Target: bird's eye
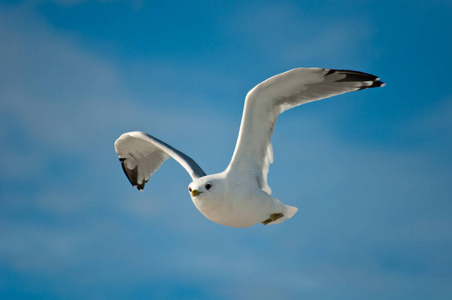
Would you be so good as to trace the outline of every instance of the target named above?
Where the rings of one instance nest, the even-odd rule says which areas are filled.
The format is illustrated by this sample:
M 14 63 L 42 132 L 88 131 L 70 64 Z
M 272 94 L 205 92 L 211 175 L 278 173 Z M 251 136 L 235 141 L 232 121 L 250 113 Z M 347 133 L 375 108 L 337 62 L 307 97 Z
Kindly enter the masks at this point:
M 188 189 L 191 194 L 192 190 L 190 186 Z
M 212 185 L 208 183 L 208 184 L 205 185 L 205 187 L 208 191 L 212 186 Z

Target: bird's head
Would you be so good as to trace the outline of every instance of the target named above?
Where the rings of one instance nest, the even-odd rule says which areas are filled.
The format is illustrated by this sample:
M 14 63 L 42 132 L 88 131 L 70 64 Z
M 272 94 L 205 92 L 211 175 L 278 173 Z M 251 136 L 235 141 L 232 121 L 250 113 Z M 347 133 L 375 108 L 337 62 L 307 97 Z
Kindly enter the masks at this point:
M 222 185 L 222 181 L 218 178 L 213 175 L 209 175 L 195 180 L 188 186 L 188 190 L 192 199 L 211 198 L 215 198 L 223 191 Z

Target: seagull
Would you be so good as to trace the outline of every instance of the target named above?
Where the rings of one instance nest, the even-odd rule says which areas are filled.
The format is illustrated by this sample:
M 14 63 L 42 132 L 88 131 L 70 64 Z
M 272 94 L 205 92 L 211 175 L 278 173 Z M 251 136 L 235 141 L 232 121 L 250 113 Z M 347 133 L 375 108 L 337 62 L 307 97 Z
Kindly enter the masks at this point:
M 246 95 L 243 114 L 237 142 L 231 161 L 223 172 L 208 176 L 193 159 L 159 139 L 143 132 L 137 131 L 122 134 L 115 142 L 115 150 L 122 165 L 123 170 L 132 185 L 141 191 L 150 178 L 168 158 L 172 158 L 182 165 L 193 180 L 188 187 L 189 194 L 195 206 L 207 219 L 222 225 L 239 228 L 252 226 L 256 224 L 278 224 L 290 219 L 299 209 L 285 204 L 271 196 L 271 190 L 267 182 L 268 167 L 273 161 L 273 149 L 270 141 L 278 117 L 282 112 L 300 105 L 349 92 L 384 86 L 378 77 L 366 73 L 348 70 L 317 68 L 296 68 L 277 75 L 262 82 L 249 91 Z

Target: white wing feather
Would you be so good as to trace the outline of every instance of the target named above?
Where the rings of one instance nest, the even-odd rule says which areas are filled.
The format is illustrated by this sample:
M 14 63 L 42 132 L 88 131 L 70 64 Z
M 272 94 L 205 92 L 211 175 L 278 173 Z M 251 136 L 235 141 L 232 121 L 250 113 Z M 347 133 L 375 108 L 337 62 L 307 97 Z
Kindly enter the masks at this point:
M 247 93 L 237 144 L 232 159 L 228 167 L 229 172 L 239 171 L 240 173 L 255 177 L 260 188 L 269 194 L 271 190 L 267 182 L 267 177 L 269 166 L 273 161 L 273 152 L 270 140 L 273 133 L 276 121 L 280 113 L 297 106 L 310 102 L 353 91 L 369 88 L 378 87 L 385 85 L 377 77 L 366 73 L 346 70 L 339 70 L 316 68 L 297 68 L 272 77 L 259 84 Z
M 137 131 L 122 134 L 115 142 L 115 150 L 118 155 L 125 173 L 132 185 L 141 190 L 149 179 L 160 167 L 164 161 L 172 157 L 184 167 L 193 180 L 205 176 L 204 172 L 195 161 L 183 153 L 154 137 L 142 132 Z

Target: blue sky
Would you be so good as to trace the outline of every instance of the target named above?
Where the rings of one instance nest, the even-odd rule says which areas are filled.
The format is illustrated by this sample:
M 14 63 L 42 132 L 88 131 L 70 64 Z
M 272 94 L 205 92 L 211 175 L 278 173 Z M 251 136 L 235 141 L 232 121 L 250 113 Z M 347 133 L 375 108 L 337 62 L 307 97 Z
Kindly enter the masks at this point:
M 7 299 L 155 299 L 448 299 L 452 297 L 451 140 L 452 123 L 450 1 L 129 1 L 37 0 L 33 1 L 0 1 L 0 277 L 0 297 Z M 313 103 L 286 112 L 279 118 L 273 138 L 275 159 L 268 176 L 274 196 L 300 209 L 296 216 L 283 224 L 239 229 L 225 227 L 207 220 L 195 209 L 186 190 L 191 178 L 175 161 L 167 161 L 141 193 L 129 185 L 112 146 L 121 133 L 139 129 L 158 137 L 193 157 L 208 174 L 223 171 L 231 158 L 237 135 L 245 95 L 253 86 L 271 76 L 296 67 L 321 67 L 357 70 L 379 75 L 387 86 Z

